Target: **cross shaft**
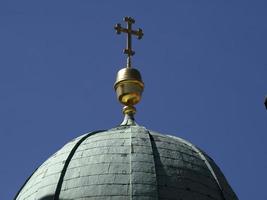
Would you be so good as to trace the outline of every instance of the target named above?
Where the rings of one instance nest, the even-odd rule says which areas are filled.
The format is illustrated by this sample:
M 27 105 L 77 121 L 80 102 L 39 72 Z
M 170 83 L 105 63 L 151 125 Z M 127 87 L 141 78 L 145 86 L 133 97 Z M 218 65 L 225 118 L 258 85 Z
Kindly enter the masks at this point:
M 124 49 L 124 54 L 127 54 L 127 67 L 131 67 L 131 55 L 132 57 L 135 53 L 132 48 L 132 35 L 138 36 L 136 37 L 139 39 L 141 39 L 143 35 L 143 33 L 142 29 L 132 30 L 132 24 L 136 23 L 134 22 L 136 21 L 132 18 L 130 17 L 126 17 L 125 16 L 124 21 L 127 22 L 127 28 L 125 28 L 121 27 L 121 24 L 116 24 L 114 28 L 115 28 L 117 34 L 121 34 L 121 32 L 125 33 L 127 34 L 127 38 L 126 49 Z

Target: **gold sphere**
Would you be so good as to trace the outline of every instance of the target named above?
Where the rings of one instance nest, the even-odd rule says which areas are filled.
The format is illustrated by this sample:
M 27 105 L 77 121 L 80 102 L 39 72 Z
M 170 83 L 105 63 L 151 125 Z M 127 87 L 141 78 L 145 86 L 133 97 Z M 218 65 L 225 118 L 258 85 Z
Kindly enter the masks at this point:
M 123 105 L 128 106 L 132 106 L 138 103 L 141 99 L 142 93 L 144 88 L 144 84 L 142 80 L 140 72 L 136 69 L 127 67 L 129 68 L 124 68 L 120 70 L 117 74 L 116 83 L 115 81 L 114 88 L 115 89 L 117 96 L 118 99 Z

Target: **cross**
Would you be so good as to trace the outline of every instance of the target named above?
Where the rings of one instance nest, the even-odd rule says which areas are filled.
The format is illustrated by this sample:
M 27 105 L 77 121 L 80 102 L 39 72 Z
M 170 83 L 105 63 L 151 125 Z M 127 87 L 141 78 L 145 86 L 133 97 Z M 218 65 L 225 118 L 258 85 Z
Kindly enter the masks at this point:
M 121 27 L 121 24 L 116 24 L 114 28 L 115 28 L 117 34 L 118 34 L 122 33 L 120 32 L 127 33 L 127 45 L 125 50 L 124 48 L 124 54 L 127 54 L 127 67 L 130 68 L 131 66 L 131 55 L 132 57 L 135 53 L 132 49 L 132 35 L 138 36 L 136 37 L 139 39 L 141 39 L 143 35 L 143 33 L 142 29 L 132 30 L 132 24 L 136 23 L 134 22 L 136 21 L 132 18 L 130 17 L 126 17 L 125 16 L 124 21 L 127 22 L 127 28 L 125 28 Z

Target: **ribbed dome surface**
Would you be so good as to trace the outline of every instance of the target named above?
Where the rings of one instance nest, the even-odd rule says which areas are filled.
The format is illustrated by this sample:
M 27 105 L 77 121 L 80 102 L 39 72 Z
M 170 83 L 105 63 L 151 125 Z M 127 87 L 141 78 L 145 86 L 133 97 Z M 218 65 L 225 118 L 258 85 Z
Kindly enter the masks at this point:
M 85 200 L 89 199 L 102 200 L 115 200 L 136 199 L 141 200 L 156 199 L 199 200 L 209 199 L 214 200 L 235 200 L 237 198 L 221 172 L 214 162 L 206 154 L 190 143 L 180 138 L 161 134 L 151 131 L 139 126 L 122 126 L 106 131 L 95 132 L 80 136 L 68 143 L 53 155 L 39 167 L 27 181 L 18 193 L 15 199 L 20 200 L 31 200 L 35 199 L 48 200 L 67 200 L 74 199 Z

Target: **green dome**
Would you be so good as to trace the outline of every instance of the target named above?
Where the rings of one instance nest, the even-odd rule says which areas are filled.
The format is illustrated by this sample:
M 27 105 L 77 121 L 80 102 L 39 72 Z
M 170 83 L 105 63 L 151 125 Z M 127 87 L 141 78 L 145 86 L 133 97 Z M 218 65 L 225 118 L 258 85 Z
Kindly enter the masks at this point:
M 83 135 L 69 142 L 53 155 L 38 168 L 26 182 L 18 193 L 15 199 L 20 200 L 68 200 L 72 199 L 87 200 L 116 200 L 137 199 L 139 200 L 157 199 L 200 200 L 208 199 L 215 200 L 233 200 L 237 199 L 235 194 L 227 182 L 221 171 L 216 165 L 213 160 L 202 151 L 190 143 L 180 138 L 161 134 L 148 130 L 143 127 L 135 125 L 129 126 L 122 126 L 106 131 L 98 131 Z

